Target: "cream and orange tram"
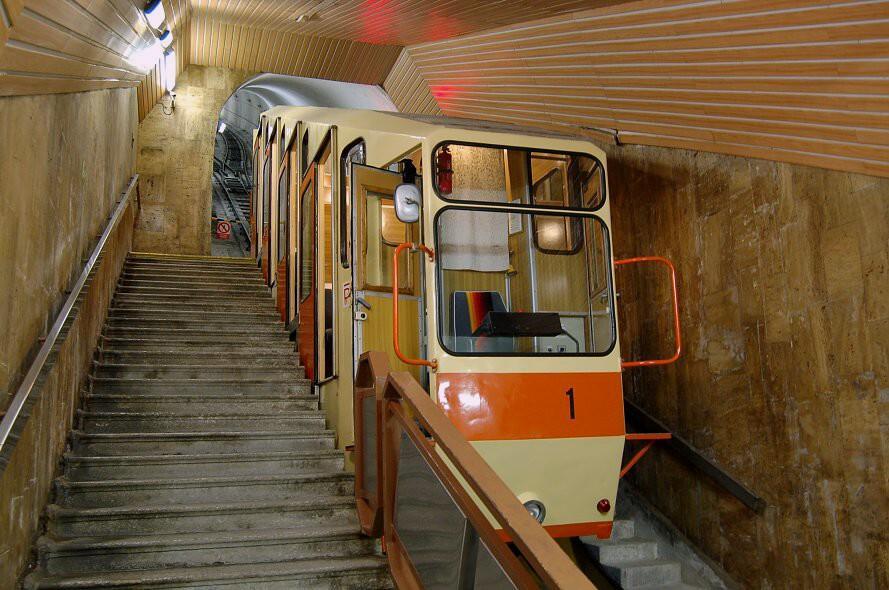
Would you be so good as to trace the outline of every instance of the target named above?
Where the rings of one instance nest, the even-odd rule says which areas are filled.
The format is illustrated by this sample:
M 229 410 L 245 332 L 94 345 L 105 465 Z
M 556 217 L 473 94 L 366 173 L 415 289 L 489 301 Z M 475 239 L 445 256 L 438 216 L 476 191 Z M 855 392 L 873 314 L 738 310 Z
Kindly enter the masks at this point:
M 353 379 L 359 354 L 370 349 L 388 353 L 393 370 L 410 370 L 463 434 L 553 536 L 610 535 L 626 437 L 623 409 L 620 350 L 617 337 L 605 154 L 589 141 L 485 122 L 368 111 L 306 107 L 276 107 L 263 114 L 255 139 L 253 216 L 256 254 L 284 321 L 292 328 L 306 373 L 316 385 L 341 449 L 353 444 Z M 397 335 L 393 326 L 393 312 L 398 314 Z

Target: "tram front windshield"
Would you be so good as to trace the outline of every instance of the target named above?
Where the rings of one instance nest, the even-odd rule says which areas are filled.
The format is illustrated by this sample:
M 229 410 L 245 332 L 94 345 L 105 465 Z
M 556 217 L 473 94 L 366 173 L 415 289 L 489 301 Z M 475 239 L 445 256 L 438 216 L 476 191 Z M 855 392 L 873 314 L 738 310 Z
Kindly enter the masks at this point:
M 473 202 L 472 206 L 456 203 L 440 211 L 435 222 L 439 299 L 439 337 L 444 348 L 454 355 L 604 355 L 613 348 L 615 333 L 607 228 L 596 214 L 578 211 L 574 204 L 592 204 L 591 193 L 600 205 L 604 198 L 598 162 L 586 156 L 452 145 L 447 147 L 453 156 L 450 194 L 440 196 L 448 200 Z M 563 213 L 531 211 L 527 205 L 574 209 Z M 593 187 L 570 175 L 581 170 L 580 157 L 590 160 L 582 163 L 586 180 L 597 184 Z M 523 210 L 508 207 L 518 202 L 526 206 Z M 547 164 L 536 165 L 530 158 L 539 158 Z M 463 148 L 473 153 L 460 153 Z

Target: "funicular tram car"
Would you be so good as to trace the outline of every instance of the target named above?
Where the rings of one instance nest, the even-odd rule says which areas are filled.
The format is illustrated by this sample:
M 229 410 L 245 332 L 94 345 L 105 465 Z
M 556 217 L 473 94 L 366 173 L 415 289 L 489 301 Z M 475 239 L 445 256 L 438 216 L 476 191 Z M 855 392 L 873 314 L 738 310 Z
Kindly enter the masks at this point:
M 617 338 L 605 154 L 588 141 L 493 123 L 368 111 L 306 107 L 276 107 L 263 114 L 254 142 L 256 256 L 284 321 L 295 331 L 301 363 L 317 387 L 341 448 L 352 444 L 353 381 L 358 357 L 368 349 L 388 352 L 393 370 L 410 370 L 459 430 L 554 537 L 589 535 L 610 536 L 626 432 L 623 413 L 620 351 Z M 393 262 L 399 244 L 422 244 L 424 248 L 403 249 Z M 398 305 L 397 334 L 393 325 L 393 303 Z M 397 298 L 393 299 L 393 279 L 398 276 Z

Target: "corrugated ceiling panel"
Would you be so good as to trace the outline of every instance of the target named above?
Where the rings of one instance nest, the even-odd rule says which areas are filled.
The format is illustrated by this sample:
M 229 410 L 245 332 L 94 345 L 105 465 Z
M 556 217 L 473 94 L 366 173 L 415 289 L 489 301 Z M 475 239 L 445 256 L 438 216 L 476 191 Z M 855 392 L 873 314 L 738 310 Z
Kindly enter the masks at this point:
M 208 19 L 196 12 L 191 21 L 191 64 L 224 67 L 234 69 L 313 77 L 369 84 L 382 84 L 401 51 L 402 47 L 387 45 L 374 45 L 341 39 L 314 37 L 276 31 L 263 31 Z
M 836 2 L 816 0 L 648 1 L 593 10 L 412 47 L 407 51 L 445 114 L 533 124 L 554 129 L 601 128 L 617 130 L 620 141 L 698 149 L 888 176 L 889 164 L 889 0 Z M 394 102 L 409 104 L 408 90 L 393 85 Z
M 425 0 L 294 0 L 288 3 L 277 0 L 193 0 L 195 13 L 209 20 L 251 27 L 330 38 L 338 38 L 371 43 L 405 45 L 448 38 L 477 31 L 574 11 L 617 4 L 628 0 L 452 0 L 440 2 Z M 300 23 L 296 20 L 301 14 L 306 17 Z

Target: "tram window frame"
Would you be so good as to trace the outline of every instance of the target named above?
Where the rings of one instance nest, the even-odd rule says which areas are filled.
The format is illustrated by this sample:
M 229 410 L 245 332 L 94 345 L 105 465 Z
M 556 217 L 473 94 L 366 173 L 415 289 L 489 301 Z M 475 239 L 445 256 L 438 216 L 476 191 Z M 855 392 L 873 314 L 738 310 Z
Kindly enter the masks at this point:
M 604 219 L 590 211 L 575 211 L 569 210 L 547 211 L 534 210 L 526 206 L 520 214 L 529 216 L 544 215 L 561 216 L 579 218 L 581 223 L 587 218 L 599 223 L 602 233 L 604 249 L 602 256 L 606 262 L 605 271 L 606 284 L 597 293 L 607 290 L 610 315 L 610 345 L 600 352 L 554 352 L 550 353 L 530 352 L 483 352 L 475 351 L 463 352 L 454 350 L 446 343 L 444 331 L 449 328 L 444 320 L 447 315 L 444 305 L 450 305 L 450 298 L 443 292 L 444 284 L 443 268 L 440 256 L 436 256 L 434 264 L 435 286 L 437 301 L 437 315 L 435 330 L 439 345 L 447 354 L 457 357 L 533 357 L 537 358 L 570 357 L 580 358 L 589 357 L 606 357 L 613 353 L 617 345 L 617 317 L 615 287 L 613 280 L 613 267 L 610 229 Z M 493 212 L 509 215 L 516 213 L 517 207 L 464 205 L 459 205 L 448 205 L 438 210 L 435 214 L 432 224 L 435 252 L 441 252 L 441 234 L 439 227 L 441 216 L 451 210 Z
M 357 163 L 361 165 L 367 165 L 367 147 L 365 139 L 360 136 L 348 144 L 342 151 L 339 159 L 340 169 L 340 195 L 339 202 L 340 206 L 339 223 L 340 262 L 342 269 L 349 269 L 351 265 L 350 249 L 351 233 L 351 193 L 353 187 L 351 183 L 352 173 L 352 164 Z M 351 152 L 361 145 L 363 157 L 361 162 L 349 159 Z M 349 188 L 345 187 L 347 175 L 350 181 Z
M 607 186 L 607 172 L 603 161 L 589 152 L 552 150 L 543 148 L 512 145 L 491 144 L 465 141 L 443 140 L 434 145 L 430 153 L 430 161 L 433 193 L 439 198 L 448 203 L 478 205 L 494 205 L 517 209 L 539 210 L 544 209 L 590 213 L 600 211 L 608 201 Z M 595 164 L 586 178 L 589 179 L 598 168 L 601 172 L 600 176 L 599 189 L 601 196 L 597 204 L 590 207 L 565 205 L 561 206 L 544 205 L 534 204 L 529 194 L 529 203 L 501 202 L 484 201 L 469 199 L 454 198 L 453 192 L 448 196 L 444 196 L 440 193 L 438 185 L 438 176 L 437 155 L 441 147 L 461 146 L 501 150 L 526 152 L 526 170 L 529 193 L 532 188 L 532 180 L 531 155 L 535 153 L 558 156 L 569 156 L 574 158 L 585 157 L 590 158 Z M 582 190 L 579 196 L 582 200 L 584 196 Z

